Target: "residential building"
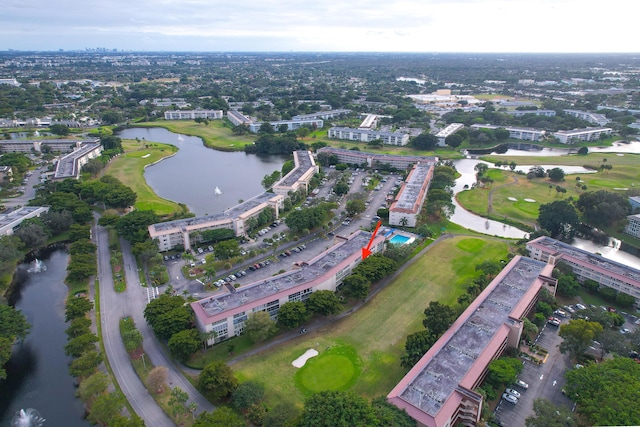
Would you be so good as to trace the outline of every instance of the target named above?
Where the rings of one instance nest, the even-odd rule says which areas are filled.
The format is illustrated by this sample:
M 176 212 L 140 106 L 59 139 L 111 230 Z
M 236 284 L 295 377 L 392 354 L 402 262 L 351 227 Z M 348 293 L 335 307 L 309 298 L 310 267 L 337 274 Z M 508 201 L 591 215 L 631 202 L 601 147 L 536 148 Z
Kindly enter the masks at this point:
M 44 213 L 48 211 L 50 207 L 32 206 L 25 206 L 0 215 L 0 236 L 11 235 L 18 229 L 23 221 L 30 218 L 39 217 Z
M 564 112 L 568 115 L 579 118 L 593 124 L 600 126 L 604 126 L 610 122 L 608 118 L 602 114 L 582 111 L 577 110 L 565 109 Z
M 357 167 L 374 168 L 372 169 L 388 167 L 400 170 L 404 170 L 417 163 L 428 163 L 435 164 L 439 161 L 437 157 L 419 156 L 409 156 L 382 154 L 330 147 L 323 147 L 317 151 L 318 154 L 323 153 L 336 156 L 339 163 L 349 164 Z
M 380 116 L 375 114 L 367 114 L 361 123 L 358 128 L 360 130 L 374 130 L 377 126 Z
M 553 134 L 561 143 L 568 144 L 572 144 L 576 142 L 583 141 L 587 142 L 592 141 L 598 140 L 601 135 L 609 135 L 613 132 L 611 128 L 581 128 L 583 129 L 566 130 L 558 131 Z
M 531 258 L 543 261 L 554 265 L 561 261 L 570 266 L 580 282 L 589 279 L 596 281 L 601 286 L 610 287 L 618 292 L 622 292 L 635 298 L 640 298 L 640 270 L 630 267 L 577 248 L 546 236 L 542 236 L 532 241 L 528 242 L 526 246 Z
M 177 98 L 173 99 L 169 98 L 156 99 L 151 100 L 151 104 L 158 107 L 169 107 L 174 106 L 178 108 L 187 108 L 190 104 L 186 102 L 184 98 Z
M 417 222 L 417 218 L 420 213 L 429 188 L 435 167 L 432 163 L 417 163 L 413 167 L 399 191 L 394 202 L 391 205 L 389 211 L 389 224 L 398 226 L 409 227 L 415 227 Z
M 253 119 L 252 119 L 248 117 L 236 110 L 229 110 L 227 113 L 227 118 L 232 124 L 236 126 L 241 125 L 248 125 L 253 122 Z
M 518 117 L 523 116 L 527 114 L 542 115 L 540 116 L 552 117 L 556 115 L 556 111 L 554 110 L 542 110 L 539 109 L 535 110 L 511 110 L 506 112 L 509 114 Z
M 310 182 L 313 176 L 319 172 L 319 168 L 316 164 L 311 152 L 303 150 L 293 151 L 294 161 L 294 169 L 293 169 L 279 181 L 273 185 L 272 190 L 275 194 L 281 195 L 285 197 L 291 192 L 295 192 L 301 189 L 308 193 Z
M 502 128 L 509 131 L 509 137 L 515 139 L 531 141 L 541 141 L 544 137 L 546 131 L 532 128 L 528 128 L 512 127 L 508 126 L 504 127 L 494 125 L 486 124 L 475 124 L 470 126 L 475 129 L 491 129 L 493 130 Z
M 273 209 L 276 218 L 278 218 L 280 210 L 283 206 L 284 196 L 265 192 L 222 212 L 211 215 L 189 218 L 153 224 L 148 227 L 150 238 L 156 241 L 160 251 L 167 251 L 181 245 L 185 250 L 190 250 L 195 242 L 197 244 L 198 232 L 224 228 L 233 230 L 236 236 L 246 235 L 249 219 L 256 217 L 265 209 Z
M 473 105 L 483 102 L 474 97 L 469 95 L 456 95 L 452 94 L 450 89 L 440 89 L 430 94 L 422 94 L 408 95 L 409 98 L 413 99 L 416 103 L 425 104 L 429 104 L 441 107 L 452 107 L 460 105 Z
M 0 84 L 18 87 L 20 86 L 20 83 L 14 78 L 3 78 L 1 79 L 0 80 Z
M 625 233 L 636 238 L 640 238 L 640 214 L 635 214 L 627 216 L 628 223 L 625 227 Z
M 43 150 L 53 152 L 68 153 L 79 148 L 88 143 L 94 143 L 98 141 L 98 139 L 77 140 L 69 139 L 45 139 L 43 140 L 6 140 L 0 141 L 0 152 L 6 153 L 9 152 L 19 152 L 23 153 L 42 152 Z
M 476 390 L 486 377 L 488 364 L 502 355 L 506 348 L 517 348 L 522 334 L 523 320 L 534 308 L 542 289 L 547 289 L 554 295 L 557 281 L 551 277 L 554 266 L 525 257 L 516 256 L 507 265 L 470 305 L 387 396 L 389 402 L 406 411 L 421 426 L 436 427 L 475 426 L 479 424 L 483 398 Z
M 306 126 L 312 129 L 318 129 L 323 127 L 324 123 L 322 119 L 303 119 L 299 120 L 284 120 L 267 122 L 273 129 L 275 131 L 279 131 L 281 125 L 287 125 L 287 131 L 294 131 L 298 129 Z M 254 133 L 258 132 L 263 124 L 263 122 L 256 122 L 252 121 L 252 122 L 248 124 L 250 131 Z
M 447 126 L 441 130 L 435 135 L 438 139 L 437 146 L 446 146 L 446 138 L 464 128 L 464 124 L 460 123 L 452 123 Z
M 640 210 L 640 196 L 632 196 L 630 197 L 629 198 L 629 202 L 631 206 L 632 212 L 636 212 L 636 210 Z
M 321 290 L 336 291 L 343 281 L 362 260 L 362 248 L 367 246 L 373 236 L 370 232 L 359 231 L 347 237 L 336 236 L 334 245 L 311 260 L 297 263 L 293 270 L 251 283 L 232 290 L 223 288 L 213 296 L 191 303 L 195 316 L 196 327 L 203 333 L 215 332 L 215 337 L 209 340 L 210 344 L 220 342 L 243 333 L 245 321 L 254 312 L 265 311 L 276 321 L 279 308 L 287 302 L 304 301 L 314 292 Z M 372 239 L 370 250 L 374 253 L 383 251 L 385 237 L 378 235 Z
M 382 140 L 383 144 L 388 145 L 405 146 L 409 141 L 409 135 L 405 133 L 397 132 L 380 131 L 376 130 L 360 129 L 340 127 L 331 127 L 328 132 L 328 137 L 330 138 L 363 142 L 370 142 L 376 140 Z
M 62 157 L 57 161 L 53 180 L 62 180 L 70 178 L 75 179 L 79 179 L 82 166 L 83 166 L 90 160 L 99 157 L 103 151 L 103 147 L 100 142 L 86 142 L 77 149 Z
M 300 115 L 293 116 L 291 120 L 310 120 L 319 119 L 326 120 L 334 118 L 337 118 L 341 116 L 346 115 L 353 111 L 349 109 L 337 109 L 335 110 L 321 111 L 319 112 Z
M 184 120 L 207 119 L 223 119 L 223 110 L 169 110 L 164 112 L 164 116 L 166 120 Z

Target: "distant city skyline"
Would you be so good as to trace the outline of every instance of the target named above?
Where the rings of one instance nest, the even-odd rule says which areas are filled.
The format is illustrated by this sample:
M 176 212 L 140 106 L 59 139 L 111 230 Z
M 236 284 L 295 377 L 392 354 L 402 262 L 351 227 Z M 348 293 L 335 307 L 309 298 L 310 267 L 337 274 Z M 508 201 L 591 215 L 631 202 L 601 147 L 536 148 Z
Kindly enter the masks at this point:
M 291 0 L 240 0 L 233 2 L 202 0 L 111 0 L 87 3 L 79 0 L 63 0 L 54 4 L 40 0 L 7 0 L 0 15 L 0 50 L 81 50 L 100 47 L 127 51 L 278 52 L 520 52 L 547 53 L 638 52 L 635 16 L 629 8 L 634 4 L 628 0 L 612 0 L 605 2 L 590 0 L 453 0 L 341 1 L 331 0 L 310 3 Z

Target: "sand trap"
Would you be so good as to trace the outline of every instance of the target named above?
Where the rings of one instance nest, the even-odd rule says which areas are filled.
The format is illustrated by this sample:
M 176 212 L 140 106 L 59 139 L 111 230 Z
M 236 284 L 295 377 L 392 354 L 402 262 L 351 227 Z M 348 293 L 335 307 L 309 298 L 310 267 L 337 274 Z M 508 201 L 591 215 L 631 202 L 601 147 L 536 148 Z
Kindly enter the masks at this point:
M 613 188 L 613 190 L 625 191 L 630 189 L 628 188 Z
M 508 197 L 508 200 L 513 201 L 514 201 L 514 202 L 518 200 L 517 198 L 513 197 Z
M 144 155 L 140 158 L 148 158 L 150 155 L 150 153 Z
M 625 155 L 622 153 L 616 153 L 617 156 L 622 157 Z
M 309 349 L 302 355 L 296 359 L 292 362 L 292 365 L 297 368 L 300 368 L 304 366 L 307 360 L 318 355 L 318 351 L 314 349 Z
M 535 199 L 527 198 L 525 198 L 524 201 L 532 203 L 535 203 L 536 201 Z

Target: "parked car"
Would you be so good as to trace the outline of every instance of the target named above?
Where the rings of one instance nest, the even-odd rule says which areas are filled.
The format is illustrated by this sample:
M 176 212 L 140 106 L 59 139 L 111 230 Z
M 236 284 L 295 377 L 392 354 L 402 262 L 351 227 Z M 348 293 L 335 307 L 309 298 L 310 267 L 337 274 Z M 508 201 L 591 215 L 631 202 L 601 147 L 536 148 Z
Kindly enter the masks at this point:
M 528 389 L 529 385 L 525 382 L 521 380 L 517 379 L 519 380 L 516 380 L 515 385 L 516 385 L 524 389 Z
M 505 389 L 506 393 L 510 394 L 517 398 L 520 398 L 521 396 L 521 394 L 517 391 L 513 389 L 509 388 Z
M 579 304 L 575 304 L 575 307 L 579 310 L 585 310 L 586 308 L 586 306 L 582 304 L 578 303 Z
M 514 405 L 518 403 L 518 398 L 512 395 L 507 393 L 503 393 L 502 398 L 506 401 Z
M 550 317 L 548 320 L 548 323 L 553 326 L 557 326 L 556 327 L 560 326 L 560 320 L 554 317 Z

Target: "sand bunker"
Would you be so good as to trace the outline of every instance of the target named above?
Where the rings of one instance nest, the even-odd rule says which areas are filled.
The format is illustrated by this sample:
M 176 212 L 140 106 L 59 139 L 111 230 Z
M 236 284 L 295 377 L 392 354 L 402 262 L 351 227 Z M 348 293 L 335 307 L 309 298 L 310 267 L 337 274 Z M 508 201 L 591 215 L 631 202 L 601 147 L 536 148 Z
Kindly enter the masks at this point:
M 304 366 L 307 360 L 318 355 L 318 351 L 314 349 L 309 349 L 302 355 L 296 359 L 292 362 L 292 365 L 297 368 L 300 368 Z
M 517 198 L 513 197 L 508 197 L 508 200 L 516 202 L 514 201 L 517 201 Z
M 535 199 L 527 198 L 525 198 L 524 201 L 532 203 L 535 203 L 536 201 Z
M 150 155 L 150 153 L 144 155 L 140 158 L 148 158 Z

